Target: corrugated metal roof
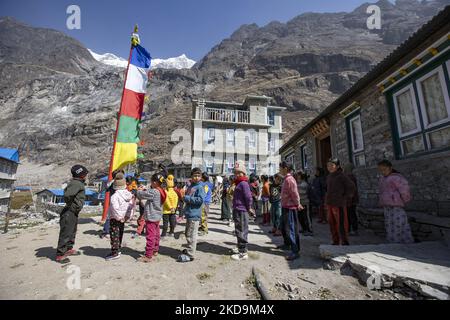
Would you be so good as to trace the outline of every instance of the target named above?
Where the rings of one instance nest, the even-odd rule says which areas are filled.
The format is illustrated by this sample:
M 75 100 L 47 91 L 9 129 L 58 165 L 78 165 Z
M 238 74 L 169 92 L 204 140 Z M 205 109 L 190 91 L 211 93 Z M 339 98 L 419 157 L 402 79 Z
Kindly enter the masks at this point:
M 289 145 L 293 143 L 301 136 L 305 133 L 320 119 L 330 114 L 339 106 L 372 82 L 406 55 L 419 46 L 429 37 L 440 29 L 449 24 L 450 18 L 450 5 L 448 5 L 428 22 L 421 27 L 379 63 L 372 68 L 368 73 L 359 80 L 349 89 L 339 97 L 330 105 L 326 108 L 314 119 L 290 138 L 280 149 L 280 153 Z
M 40 193 L 44 191 L 50 191 L 53 195 L 58 196 L 64 196 L 64 190 L 62 189 L 45 189 L 37 193 Z M 98 193 L 90 189 L 87 189 L 86 188 L 85 193 L 87 196 L 91 196 L 96 194 Z
M 19 163 L 19 153 L 17 149 L 4 148 L 0 148 L 0 158 L 3 158 L 14 162 Z

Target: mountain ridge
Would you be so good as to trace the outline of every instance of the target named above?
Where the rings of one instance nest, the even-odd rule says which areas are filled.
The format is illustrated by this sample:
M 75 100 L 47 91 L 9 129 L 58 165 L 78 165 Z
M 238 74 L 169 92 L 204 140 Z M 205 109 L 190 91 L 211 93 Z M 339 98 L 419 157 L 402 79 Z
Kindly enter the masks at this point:
M 423 3 L 412 0 L 403 0 L 392 6 L 381 0 L 383 22 L 386 30 L 367 30 L 365 23 L 368 16 L 362 5 L 351 12 L 327 13 L 304 13 L 284 23 L 273 21 L 261 27 L 254 24 L 243 25 L 213 48 L 189 69 L 154 69 L 147 93 L 150 99 L 146 105 L 141 132 L 143 143 L 142 151 L 146 161 L 160 161 L 169 157 L 172 146 L 171 133 L 178 128 L 190 129 L 191 100 L 197 98 L 228 101 L 242 101 L 247 94 L 258 94 L 273 97 L 273 103 L 288 108 L 283 117 L 283 126 L 286 140 L 350 87 L 418 28 L 450 1 L 435 0 Z M 29 39 L 27 28 L 18 23 L 12 40 L 3 26 L 4 19 L 0 19 L 0 52 L 7 46 L 20 52 L 18 57 L 6 57 L 7 62 L 0 57 L 0 105 L 3 111 L 0 115 L 0 144 L 9 147 L 18 147 L 28 161 L 43 164 L 54 164 L 65 168 L 78 161 L 88 165 L 94 174 L 105 174 L 108 166 L 116 120 L 114 116 L 118 111 L 124 79 L 124 69 L 108 67 L 94 59 L 86 48 L 80 48 L 71 38 L 61 34 L 52 34 L 60 40 L 63 51 L 65 45 L 75 49 L 70 55 L 70 65 L 62 67 L 60 61 L 53 61 L 45 55 L 53 52 L 46 45 L 33 63 L 27 63 L 28 49 L 17 44 L 21 36 L 37 48 L 46 35 Z

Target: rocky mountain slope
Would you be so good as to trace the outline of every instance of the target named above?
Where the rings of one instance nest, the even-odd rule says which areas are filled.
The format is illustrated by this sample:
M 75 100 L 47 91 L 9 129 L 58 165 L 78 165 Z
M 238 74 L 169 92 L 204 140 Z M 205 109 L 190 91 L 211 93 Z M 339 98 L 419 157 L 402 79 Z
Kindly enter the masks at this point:
M 377 2 L 382 11 L 382 30 L 368 30 L 366 26 L 368 3 L 349 13 L 305 13 L 285 23 L 272 22 L 262 27 L 252 24 L 243 26 L 215 47 L 190 69 L 154 69 L 148 92 L 150 97 L 141 135 L 144 142 L 143 151 L 147 159 L 159 161 L 169 156 L 173 144 L 169 143 L 171 134 L 176 127 L 189 129 L 191 114 L 191 98 L 202 98 L 240 101 L 248 94 L 264 94 L 274 98 L 274 103 L 288 108 L 284 118 L 285 140 L 341 94 L 414 31 L 450 2 L 442 0 L 425 1 L 397 0 L 395 5 L 386 0 Z M 27 26 L 11 18 L 0 18 L 0 145 L 19 148 L 24 158 L 33 163 L 57 165 L 61 168 L 69 167 L 75 162 L 85 163 L 95 174 L 107 171 L 115 123 L 115 114 L 118 110 L 125 70 L 98 63 L 81 43 L 57 31 Z

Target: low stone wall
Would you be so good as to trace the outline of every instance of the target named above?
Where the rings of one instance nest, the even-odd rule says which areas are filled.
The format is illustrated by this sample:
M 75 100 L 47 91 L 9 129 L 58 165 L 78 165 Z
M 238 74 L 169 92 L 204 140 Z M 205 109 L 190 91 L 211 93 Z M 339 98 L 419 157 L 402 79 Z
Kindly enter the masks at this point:
M 407 211 L 410 224 L 414 238 L 419 241 L 424 241 L 443 240 L 449 243 L 450 235 L 450 218 L 445 218 L 431 215 L 426 213 L 420 212 Z M 359 223 L 366 228 L 373 230 L 376 234 L 385 236 L 384 215 L 382 208 L 368 208 L 358 207 L 357 210 L 359 218 Z

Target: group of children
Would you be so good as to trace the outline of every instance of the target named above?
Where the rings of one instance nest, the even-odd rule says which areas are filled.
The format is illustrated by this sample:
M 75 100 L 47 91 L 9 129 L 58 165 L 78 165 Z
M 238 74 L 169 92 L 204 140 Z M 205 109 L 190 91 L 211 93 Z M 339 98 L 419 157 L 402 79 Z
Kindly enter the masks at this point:
M 280 172 L 272 177 L 261 176 L 261 188 L 257 176 L 247 176 L 246 167 L 244 161 L 237 161 L 234 168 L 234 176 L 223 179 L 221 218 L 234 227 L 237 245 L 230 253 L 233 260 L 248 260 L 248 227 L 250 219 L 256 219 L 259 198 L 261 202 L 262 224 L 274 226 L 270 232 L 275 236 L 283 236 L 283 244 L 277 247 L 291 252 L 285 258 L 293 261 L 300 257 L 300 232 L 307 236 L 313 234 L 311 216 L 310 212 L 315 210 L 319 217 L 319 223 L 329 223 L 333 245 L 348 245 L 349 228 L 355 234 L 357 227 L 356 205 L 358 201 L 356 180 L 350 167 L 342 169 L 338 159 L 330 159 L 327 164 L 328 175 L 326 176 L 321 168 L 317 168 L 314 180 L 308 185 L 306 173 L 301 172 L 295 173 L 292 164 L 285 162 L 280 163 Z M 114 178 L 108 189 L 110 193 L 110 206 L 104 227 L 109 233 L 111 245 L 111 253 L 105 258 L 108 261 L 120 258 L 125 223 L 133 216 L 136 205 L 139 209 L 138 225 L 136 235 L 146 232 L 146 242 L 145 253 L 137 260 L 141 262 L 150 262 L 158 254 L 161 237 L 174 236 L 175 228 L 178 220 L 177 211 L 184 215 L 185 223 L 186 248 L 181 251 L 177 261 L 184 262 L 193 261 L 196 253 L 197 237 L 208 232 L 207 222 L 213 187 L 207 174 L 202 172 L 198 167 L 191 170 L 191 181 L 183 188 L 176 188 L 173 175 L 162 173 L 152 174 L 149 189 L 133 180 L 125 179 L 123 170 L 112 173 Z M 412 243 L 413 239 L 404 207 L 411 197 L 406 179 L 392 168 L 392 164 L 385 159 L 377 165 L 382 176 L 379 183 L 380 205 L 384 208 L 387 237 L 389 242 Z M 88 173 L 85 167 L 77 165 L 72 168 L 73 179 L 66 188 L 64 195 L 66 205 L 61 214 L 59 238 L 56 261 L 66 262 L 69 256 L 81 254 L 74 249 L 77 220 L 84 203 L 84 182 Z M 160 230 L 161 219 L 163 223 L 162 234 Z

